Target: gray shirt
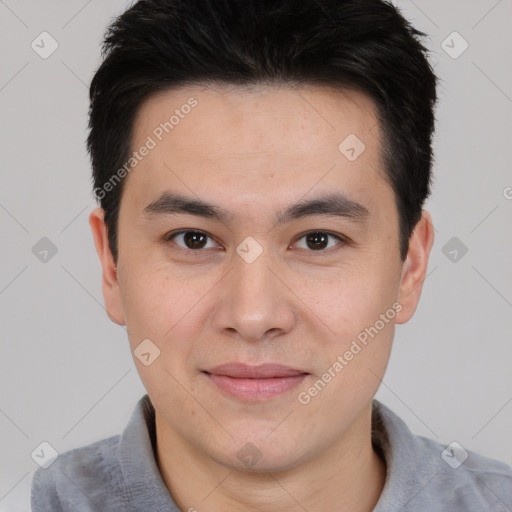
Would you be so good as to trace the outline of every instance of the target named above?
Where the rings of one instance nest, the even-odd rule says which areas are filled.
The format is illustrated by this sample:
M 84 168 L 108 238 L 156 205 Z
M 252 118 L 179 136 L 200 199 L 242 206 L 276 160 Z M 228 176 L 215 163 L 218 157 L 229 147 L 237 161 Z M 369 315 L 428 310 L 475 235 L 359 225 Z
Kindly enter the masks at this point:
M 373 512 L 436 512 L 440 511 L 487 512 L 512 512 L 512 468 L 504 463 L 480 455 L 452 443 L 446 447 L 430 439 L 412 434 L 404 422 L 386 406 L 374 399 L 372 419 L 372 441 L 375 448 L 386 459 L 387 473 L 384 489 Z M 179 512 L 159 472 L 155 457 L 155 433 L 154 408 L 146 394 L 139 401 L 123 433 L 61 454 L 47 469 L 39 468 L 32 479 L 32 512 L 61 512 L 66 511 L 101 512 Z

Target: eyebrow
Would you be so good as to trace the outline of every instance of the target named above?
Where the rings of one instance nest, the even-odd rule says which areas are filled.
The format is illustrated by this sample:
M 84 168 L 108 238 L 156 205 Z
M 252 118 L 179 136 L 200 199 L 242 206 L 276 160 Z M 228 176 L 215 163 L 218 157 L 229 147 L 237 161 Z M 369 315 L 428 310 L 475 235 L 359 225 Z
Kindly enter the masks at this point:
M 365 221 L 369 215 L 368 208 L 340 193 L 332 193 L 307 200 L 303 200 L 289 206 L 285 209 L 278 212 L 276 216 L 276 224 L 280 225 L 308 216 L 319 215 L 339 217 L 357 221 Z M 193 197 L 188 197 L 178 193 L 163 192 L 160 197 L 145 207 L 142 214 L 147 218 L 180 214 L 189 214 L 205 218 L 216 219 L 224 223 L 229 223 L 233 218 L 233 214 L 219 205 L 215 205 Z

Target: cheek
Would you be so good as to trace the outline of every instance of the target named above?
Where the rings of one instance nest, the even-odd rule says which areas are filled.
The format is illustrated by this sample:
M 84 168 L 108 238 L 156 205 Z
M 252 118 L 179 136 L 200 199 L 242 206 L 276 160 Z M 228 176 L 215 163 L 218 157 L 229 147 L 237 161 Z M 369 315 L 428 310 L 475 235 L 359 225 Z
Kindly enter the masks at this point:
M 334 424 L 340 408 L 356 409 L 371 399 L 377 391 L 385 372 L 391 351 L 394 332 L 394 322 L 400 307 L 393 292 L 395 285 L 391 286 L 386 279 L 379 280 L 372 274 L 363 274 L 347 279 L 338 286 L 332 286 L 321 304 L 317 306 L 322 315 L 322 320 L 335 332 L 326 338 L 318 336 L 316 349 L 322 361 L 313 380 L 309 380 L 307 388 L 302 389 L 309 404 L 311 413 L 325 414 L 325 410 L 332 409 Z
M 156 344 L 160 351 L 159 363 L 174 373 L 183 373 L 188 358 L 196 349 L 196 340 L 202 339 L 201 333 L 206 324 L 207 306 L 214 296 L 211 292 L 219 278 L 216 272 L 205 272 L 193 280 L 177 267 L 164 263 L 151 264 L 151 258 L 138 261 L 133 260 L 124 268 L 123 278 L 120 283 L 128 335 L 133 352 L 144 339 L 149 339 Z
M 314 280 L 300 285 L 297 289 L 297 293 L 316 315 L 318 319 L 322 321 L 331 328 L 331 335 L 342 340 L 350 339 L 366 328 L 373 325 L 379 320 L 380 316 L 390 310 L 398 297 L 399 271 L 385 268 L 382 261 L 373 261 L 365 265 L 355 265 L 338 269 L 320 280 Z M 393 308 L 389 313 L 387 320 L 393 320 L 395 311 Z
M 310 297 L 311 302 L 316 304 L 315 308 L 323 322 L 332 329 L 327 338 L 318 337 L 319 350 L 326 357 L 322 358 L 325 368 L 319 369 L 321 373 L 329 370 L 336 375 L 328 391 L 318 405 L 323 401 L 337 400 L 336 395 L 340 392 L 348 401 L 371 397 L 377 390 L 389 360 L 394 332 L 394 325 L 400 306 L 397 301 L 400 270 L 388 268 L 382 260 L 374 259 L 371 264 L 355 267 L 351 271 L 340 272 L 337 281 L 332 280 L 322 288 L 315 288 L 316 298 Z
M 171 276 L 168 271 L 137 267 L 133 265 L 125 269 L 124 278 L 120 284 L 125 310 L 127 332 L 131 350 L 137 370 L 146 390 L 155 401 L 164 403 L 172 397 L 180 396 L 180 384 L 187 380 L 184 376 L 187 366 L 187 360 L 194 349 L 193 339 L 198 337 L 195 331 L 203 324 L 194 319 L 194 304 L 198 302 L 197 291 L 191 286 L 187 286 Z M 193 392 L 188 383 L 188 392 Z
M 148 338 L 161 346 L 164 333 L 171 330 L 178 320 L 184 315 L 183 309 L 187 299 L 183 297 L 184 291 L 177 281 L 173 282 L 169 273 L 162 269 L 154 268 L 149 265 L 150 259 L 143 262 L 132 259 L 123 268 L 122 276 L 119 280 L 126 320 L 126 325 L 132 348 L 143 339 Z

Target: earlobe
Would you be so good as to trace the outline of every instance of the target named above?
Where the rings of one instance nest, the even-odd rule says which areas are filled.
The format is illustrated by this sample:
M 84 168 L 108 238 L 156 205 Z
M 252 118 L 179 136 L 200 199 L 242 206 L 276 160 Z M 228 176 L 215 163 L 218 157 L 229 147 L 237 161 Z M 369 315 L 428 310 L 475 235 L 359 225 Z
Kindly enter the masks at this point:
M 125 321 L 120 292 L 116 265 L 109 244 L 107 227 L 104 220 L 104 210 L 98 207 L 91 212 L 89 218 L 89 222 L 92 232 L 96 249 L 102 268 L 102 288 L 107 314 L 112 321 L 119 325 L 124 325 Z
M 405 323 L 413 316 L 419 301 L 424 281 L 426 276 L 430 252 L 433 244 L 434 236 L 434 231 L 430 214 L 423 210 L 421 219 L 417 224 L 410 238 L 407 256 L 402 268 L 402 274 L 399 292 L 399 301 L 403 308 L 396 317 L 396 323 Z

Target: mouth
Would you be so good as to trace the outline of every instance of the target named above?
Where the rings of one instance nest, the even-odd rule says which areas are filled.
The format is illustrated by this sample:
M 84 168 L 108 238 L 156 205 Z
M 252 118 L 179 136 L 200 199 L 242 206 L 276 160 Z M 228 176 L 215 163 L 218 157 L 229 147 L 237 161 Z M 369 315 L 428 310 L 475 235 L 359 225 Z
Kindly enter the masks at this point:
M 228 363 L 203 372 L 214 386 L 231 397 L 235 397 L 247 401 L 263 401 L 291 390 L 301 383 L 309 373 L 299 369 L 277 364 L 265 364 L 253 366 L 237 363 Z

